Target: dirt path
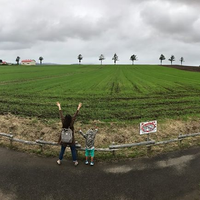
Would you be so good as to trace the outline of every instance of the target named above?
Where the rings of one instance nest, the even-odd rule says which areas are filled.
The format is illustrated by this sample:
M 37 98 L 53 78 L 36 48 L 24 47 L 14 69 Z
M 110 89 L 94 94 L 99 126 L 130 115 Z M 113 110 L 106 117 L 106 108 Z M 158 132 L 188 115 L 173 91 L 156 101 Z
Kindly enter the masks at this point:
M 174 65 L 164 65 L 162 66 L 174 68 L 182 70 L 191 71 L 196 72 L 200 72 L 200 67 L 196 66 L 198 67 L 192 66 L 188 66 Z

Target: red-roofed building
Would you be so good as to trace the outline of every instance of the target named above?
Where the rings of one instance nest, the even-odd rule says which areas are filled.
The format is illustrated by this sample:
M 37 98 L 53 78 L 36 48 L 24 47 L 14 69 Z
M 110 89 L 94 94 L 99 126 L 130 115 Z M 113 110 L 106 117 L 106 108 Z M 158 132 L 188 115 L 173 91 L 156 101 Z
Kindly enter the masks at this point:
M 6 65 L 9 64 L 5 61 L 2 61 L 1 59 L 0 64 L 1 65 Z
M 27 59 L 28 60 L 23 60 L 21 61 L 21 65 L 36 65 L 36 61 L 35 60 Z

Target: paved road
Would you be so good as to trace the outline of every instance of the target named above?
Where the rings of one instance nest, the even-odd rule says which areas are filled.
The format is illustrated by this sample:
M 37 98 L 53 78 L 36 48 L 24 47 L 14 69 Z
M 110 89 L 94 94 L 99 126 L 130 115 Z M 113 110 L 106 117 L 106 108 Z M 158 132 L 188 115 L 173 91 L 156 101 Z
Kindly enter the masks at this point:
M 75 168 L 70 160 L 64 160 L 61 166 L 56 165 L 56 158 L 45 158 L 14 151 L 0 147 L 0 200 L 60 200 L 64 199 L 77 200 L 105 200 L 109 199 L 122 200 L 200 200 L 200 148 L 196 148 L 162 155 L 152 158 L 134 159 L 130 161 L 122 161 L 114 163 L 95 163 L 95 167 L 87 166 L 82 162 Z

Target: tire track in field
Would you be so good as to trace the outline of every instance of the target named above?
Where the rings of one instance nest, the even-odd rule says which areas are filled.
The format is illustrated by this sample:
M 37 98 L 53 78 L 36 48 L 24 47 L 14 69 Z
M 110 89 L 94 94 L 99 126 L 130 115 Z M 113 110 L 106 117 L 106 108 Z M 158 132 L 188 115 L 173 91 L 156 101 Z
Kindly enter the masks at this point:
M 117 82 L 112 82 L 111 88 L 110 91 L 110 95 L 114 94 L 118 94 L 120 91 L 119 83 Z
M 32 82 L 39 80 L 46 80 L 54 78 L 59 78 L 73 75 L 75 73 L 66 73 L 68 74 L 61 75 L 51 76 L 36 78 L 32 78 L 21 80 L 16 80 L 6 81 L 0 82 L 0 85 L 7 85 L 15 83 L 16 84 Z

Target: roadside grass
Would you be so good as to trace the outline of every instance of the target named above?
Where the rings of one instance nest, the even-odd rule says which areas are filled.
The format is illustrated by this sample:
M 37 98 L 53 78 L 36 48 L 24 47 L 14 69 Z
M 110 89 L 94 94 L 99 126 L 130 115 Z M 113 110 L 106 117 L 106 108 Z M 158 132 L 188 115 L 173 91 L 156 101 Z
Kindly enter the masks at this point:
M 55 121 L 51 120 L 50 123 L 42 121 L 36 118 L 26 118 L 13 115 L 0 115 L 0 132 L 13 134 L 15 138 L 21 139 L 27 141 L 36 141 L 38 139 L 51 142 L 57 142 L 58 140 L 61 129 L 61 122 L 56 120 Z M 98 122 L 98 132 L 95 141 L 95 148 L 108 148 L 112 144 L 127 144 L 147 141 L 147 135 L 139 135 L 139 124 L 133 124 L 110 122 Z M 125 159 L 143 157 L 151 157 L 161 153 L 165 153 L 171 151 L 185 149 L 194 146 L 200 146 L 200 138 L 198 135 L 197 137 L 185 139 L 181 142 L 176 142 L 163 145 L 151 146 L 151 151 L 148 150 L 148 147 L 144 146 L 120 149 L 114 152 L 95 152 L 95 160 L 100 162 L 105 160 L 114 161 L 120 159 Z M 158 121 L 158 129 L 156 133 L 150 134 L 150 138 L 158 142 L 177 138 L 180 133 L 184 134 L 200 132 L 200 119 L 187 119 L 187 121 L 168 119 L 164 121 Z M 10 142 L 8 138 L 0 137 L 0 145 L 22 151 L 36 154 L 42 156 L 46 156 L 57 157 L 60 150 L 60 146 L 56 146 L 44 145 L 42 148 L 38 145 L 29 145 L 16 142 L 13 141 L 12 146 L 10 146 Z M 85 140 L 78 132 L 80 127 L 84 133 L 90 128 L 96 126 L 96 121 L 84 124 L 79 121 L 77 121 L 75 125 L 75 139 L 83 148 L 85 145 Z M 84 160 L 85 158 L 83 151 L 78 151 L 79 160 Z M 65 157 L 71 159 L 70 149 L 68 147 Z

